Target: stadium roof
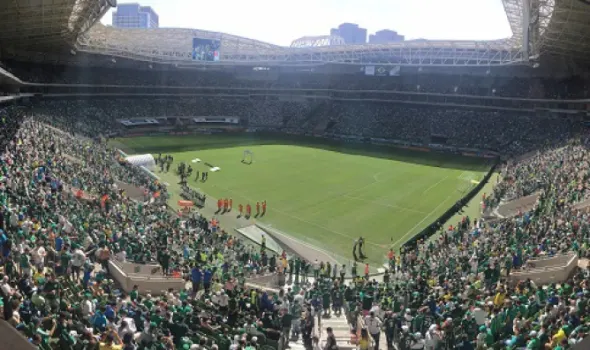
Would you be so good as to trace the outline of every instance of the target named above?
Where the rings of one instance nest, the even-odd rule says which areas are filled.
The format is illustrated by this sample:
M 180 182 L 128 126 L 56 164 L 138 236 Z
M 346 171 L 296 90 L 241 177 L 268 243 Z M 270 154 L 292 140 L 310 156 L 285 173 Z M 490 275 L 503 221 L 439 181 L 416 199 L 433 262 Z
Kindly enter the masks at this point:
M 590 60 L 590 10 L 590 0 L 503 0 L 504 7 L 513 33 L 513 40 L 522 45 L 524 37 L 528 37 L 530 56 L 548 54 L 565 56 L 577 59 Z M 529 23 L 527 31 L 523 30 L 525 23 Z
M 60 48 L 68 48 L 74 45 L 79 33 L 86 31 L 103 16 L 111 6 L 116 6 L 116 0 L 2 0 L 0 4 L 0 44 L 4 50 L 13 48 L 43 50 L 54 50 Z
M 201 30 L 174 28 L 142 29 L 115 28 L 98 23 L 79 39 L 77 48 L 81 51 L 160 63 L 190 64 L 192 59 L 192 38 L 220 40 L 221 61 L 214 64 L 226 62 L 236 64 L 307 64 L 312 63 L 373 64 L 428 65 L 504 65 L 519 62 L 523 59 L 519 49 L 514 47 L 508 40 L 488 41 L 419 41 L 383 44 L 339 45 L 320 46 L 306 45 L 302 47 L 284 47 L 238 36 Z M 317 42 L 316 38 L 303 38 L 306 42 Z M 205 62 L 192 62 L 196 64 L 208 64 Z
M 304 37 L 295 41 L 291 47 L 284 47 L 238 36 L 201 30 L 175 28 L 143 29 L 114 28 L 97 22 L 111 6 L 116 6 L 116 0 L 5 0 L 0 2 L 0 44 L 6 56 L 48 59 L 48 52 L 74 48 L 80 52 L 165 64 L 191 65 L 224 64 L 298 65 L 331 63 L 346 64 L 370 64 L 428 66 L 502 66 L 525 62 L 536 55 L 554 54 L 575 58 L 590 59 L 590 26 L 587 22 L 590 14 L 590 0 L 502 0 L 513 32 L 513 38 L 493 41 L 438 41 L 420 40 L 397 43 L 348 45 L 333 37 Z M 220 40 L 221 62 L 198 62 L 192 60 L 192 38 Z
M 315 47 L 327 46 L 344 45 L 345 43 L 344 39 L 340 36 L 336 35 L 327 35 L 323 36 L 306 36 L 299 38 L 295 40 L 291 43 L 290 47 L 294 48 Z

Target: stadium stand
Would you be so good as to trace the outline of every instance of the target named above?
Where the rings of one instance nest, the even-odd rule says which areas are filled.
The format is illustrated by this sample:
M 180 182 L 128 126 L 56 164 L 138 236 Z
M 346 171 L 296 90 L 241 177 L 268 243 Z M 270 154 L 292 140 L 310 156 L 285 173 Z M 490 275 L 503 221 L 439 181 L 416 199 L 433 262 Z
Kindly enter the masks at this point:
M 1 320 L 0 342 L 13 348 L 64 349 L 284 349 L 291 345 L 315 350 L 314 335 L 333 349 L 336 341 L 340 347 L 416 349 L 586 349 L 590 327 L 589 213 L 583 203 L 589 200 L 590 136 L 586 128 L 588 81 L 583 75 L 530 74 L 531 67 L 501 67 L 536 54 L 563 54 L 576 59 L 587 58 L 588 46 L 564 20 L 567 14 L 589 14 L 584 1 L 549 5 L 556 12 L 555 20 L 529 18 L 533 34 L 540 24 L 547 26 L 545 39 L 531 35 L 531 45 L 514 48 L 522 39 L 522 6 L 519 1 L 504 0 L 515 36 L 511 42 L 468 43 L 436 42 L 400 44 L 376 47 L 289 49 L 220 33 L 229 48 L 221 59 L 236 60 L 237 67 L 203 70 L 182 70 L 182 64 L 191 65 L 189 49 L 180 53 L 178 36 L 197 34 L 210 37 L 215 33 L 177 29 L 159 31 L 142 40 L 138 31 L 121 32 L 95 23 L 116 1 L 78 1 L 73 16 L 67 2 L 55 4 L 56 18 L 71 18 L 72 23 L 47 21 L 37 33 L 31 32 L 32 22 L 2 3 L 3 14 L 14 19 L 0 22 L 3 64 L 19 81 L 1 82 L 2 91 L 10 96 L 18 85 L 23 94 L 4 98 L 0 110 L 0 316 L 23 336 L 22 340 Z M 500 179 L 491 194 L 483 198 L 486 219 L 463 218 L 460 222 L 436 229 L 437 236 L 414 240 L 399 252 L 390 251 L 384 274 L 363 277 L 355 264 L 342 267 L 274 253 L 238 239 L 199 214 L 179 215 L 166 206 L 169 196 L 165 185 L 126 161 L 106 141 L 110 136 L 149 133 L 199 132 L 212 129 L 201 117 L 236 118 L 223 128 L 254 132 L 260 130 L 411 147 L 430 147 L 452 152 L 479 152 L 501 157 Z M 320 62 L 317 74 L 307 74 L 298 66 L 257 71 L 240 60 L 269 57 L 266 62 Z M 269 288 L 246 283 L 278 274 L 295 275 L 296 283 Z M 367 65 L 400 65 L 399 76 L 366 76 Z M 322 329 L 342 313 L 345 317 L 344 336 Z M 372 61 L 355 66 L 342 60 L 360 52 Z M 499 206 L 519 199 L 529 206 L 506 206 L 511 215 L 498 215 Z M 125 49 L 130 39 L 145 45 L 137 53 Z M 152 290 L 161 279 L 178 288 Z M 401 52 L 412 52 L 418 61 L 403 61 Z M 452 64 L 446 73 L 433 65 Z M 41 11 L 28 3 L 32 14 Z

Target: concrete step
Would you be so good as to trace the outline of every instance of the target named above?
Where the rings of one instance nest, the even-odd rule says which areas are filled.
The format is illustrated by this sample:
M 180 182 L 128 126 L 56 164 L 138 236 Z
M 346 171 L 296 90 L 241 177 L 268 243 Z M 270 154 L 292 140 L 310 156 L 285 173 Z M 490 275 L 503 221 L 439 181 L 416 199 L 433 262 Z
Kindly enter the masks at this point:
M 301 339 L 300 339 L 296 342 L 289 342 L 290 349 L 293 350 L 305 350 L 305 348 Z

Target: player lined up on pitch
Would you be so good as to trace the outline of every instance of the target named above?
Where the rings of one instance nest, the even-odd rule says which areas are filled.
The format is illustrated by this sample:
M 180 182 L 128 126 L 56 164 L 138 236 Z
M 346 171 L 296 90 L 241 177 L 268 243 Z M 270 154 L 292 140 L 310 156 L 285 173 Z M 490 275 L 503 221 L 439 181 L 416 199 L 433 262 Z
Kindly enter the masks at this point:
M 232 211 L 233 205 L 233 200 L 230 198 L 220 198 L 217 202 L 218 209 L 216 214 L 224 214 Z M 249 203 L 245 205 L 239 204 L 238 207 L 238 218 L 245 217 L 243 218 L 249 219 L 252 215 L 252 207 Z M 256 203 L 256 212 L 254 216 L 255 218 L 264 216 L 266 214 L 266 210 L 267 204 L 265 199 L 264 201 Z M 245 207 L 245 212 L 243 211 Z
M 252 208 L 250 204 L 249 203 L 245 205 L 245 206 L 241 204 L 238 205 L 238 210 L 239 212 L 237 217 L 240 218 L 244 217 L 244 218 L 248 219 L 253 216 L 252 215 Z M 264 201 L 256 203 L 256 213 L 254 216 L 255 218 L 264 216 L 266 214 L 266 210 L 267 206 L 266 200 L 264 200 Z M 245 207 L 245 212 L 244 213 L 244 209 Z

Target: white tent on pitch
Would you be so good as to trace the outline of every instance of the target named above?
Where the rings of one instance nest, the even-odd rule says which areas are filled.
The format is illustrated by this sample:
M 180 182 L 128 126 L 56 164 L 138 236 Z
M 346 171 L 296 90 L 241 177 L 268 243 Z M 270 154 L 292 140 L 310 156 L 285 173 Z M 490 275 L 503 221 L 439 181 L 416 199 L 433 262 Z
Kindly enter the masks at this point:
M 131 164 L 140 167 L 142 166 L 152 171 L 156 169 L 156 163 L 154 157 L 150 154 L 145 154 L 141 155 L 135 155 L 129 156 L 125 159 Z

